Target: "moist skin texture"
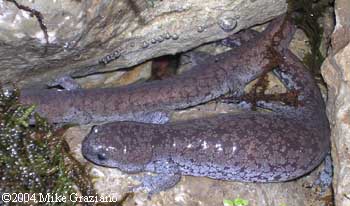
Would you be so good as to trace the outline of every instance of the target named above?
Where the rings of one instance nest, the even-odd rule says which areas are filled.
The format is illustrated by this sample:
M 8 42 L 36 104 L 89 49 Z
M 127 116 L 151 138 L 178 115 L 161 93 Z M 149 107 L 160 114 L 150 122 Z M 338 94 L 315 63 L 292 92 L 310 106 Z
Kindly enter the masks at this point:
M 241 38 L 242 43 L 240 47 L 204 61 L 189 71 L 177 76 L 163 80 L 116 88 L 64 91 L 42 90 L 23 90 L 20 97 L 22 103 L 37 105 L 37 112 L 54 123 L 68 122 L 80 124 L 107 121 L 121 121 L 95 126 L 85 139 L 82 146 L 83 155 L 89 160 L 97 164 L 109 167 L 117 167 L 123 171 L 133 173 L 145 171 L 157 173 L 157 176 L 146 176 L 138 189 L 147 188 L 151 194 L 171 187 L 177 183 L 182 175 L 205 176 L 216 179 L 261 182 L 285 181 L 296 178 L 310 171 L 321 162 L 328 150 L 329 144 L 329 129 L 324 106 L 320 93 L 311 76 L 301 63 L 287 48 L 294 30 L 293 26 L 282 16 L 274 20 L 263 33 L 245 42 L 245 38 Z M 275 72 L 289 89 L 296 89 L 299 93 L 298 97 L 300 104 L 297 108 L 275 103 L 259 102 L 259 105 L 273 111 L 267 113 L 249 112 L 236 115 L 219 115 L 215 117 L 172 123 L 167 123 L 169 111 L 185 108 L 209 101 L 231 91 L 237 97 L 243 94 L 244 87 L 250 82 L 272 68 L 279 67 Z
M 51 123 L 75 123 L 82 124 L 102 122 L 121 121 L 134 121 L 148 123 L 166 123 L 169 119 L 169 112 L 177 109 L 181 109 L 207 102 L 220 96 L 226 93 L 231 92 L 237 95 L 242 95 L 245 84 L 256 78 L 267 69 L 277 65 L 276 50 L 280 50 L 286 46 L 281 37 L 286 37 L 286 43 L 290 40 L 289 34 L 294 28 L 281 16 L 269 26 L 263 34 L 244 43 L 245 39 L 243 32 L 242 37 L 242 45 L 238 48 L 224 53 L 212 58 L 206 60 L 189 71 L 177 76 L 163 80 L 149 82 L 114 88 L 86 89 L 88 90 L 79 89 L 70 91 L 44 90 L 21 90 L 20 102 L 26 104 L 36 104 L 36 110 L 41 116 L 46 117 Z M 282 24 L 287 24 L 282 34 L 280 30 Z
M 294 107 L 275 103 L 259 102 L 259 106 L 272 110 L 265 113 L 253 111 L 241 114 L 226 114 L 208 118 L 162 124 L 149 124 L 137 122 L 116 122 L 95 126 L 83 142 L 82 149 L 83 155 L 89 160 L 99 165 L 118 168 L 125 172 L 133 173 L 145 171 L 157 173 L 157 176 L 146 176 L 137 189 L 147 189 L 152 194 L 171 187 L 177 183 L 182 175 L 205 176 L 213 179 L 246 181 L 253 182 L 275 182 L 292 180 L 309 172 L 317 166 L 322 161 L 329 149 L 329 128 L 326 116 L 324 103 L 318 88 L 310 74 L 299 59 L 286 48 L 289 42 L 291 32 L 289 24 L 278 17 L 258 38 L 248 41 L 247 46 L 243 46 L 229 53 L 233 59 L 222 59 L 216 64 L 211 64 L 207 67 L 203 67 L 201 71 L 205 73 L 209 67 L 214 67 L 206 80 L 201 73 L 197 78 L 190 76 L 193 85 L 185 83 L 186 87 L 182 87 L 182 83 L 173 88 L 181 94 L 181 90 L 190 91 L 186 98 L 188 102 L 174 101 L 177 108 L 190 106 L 215 97 L 228 90 L 239 91 L 253 79 L 260 75 L 266 66 L 275 66 L 274 57 L 281 56 L 275 73 L 285 85 L 289 89 L 298 91 L 298 106 Z M 274 55 L 267 55 L 267 52 L 275 52 Z M 177 96 L 176 100 L 184 98 Z

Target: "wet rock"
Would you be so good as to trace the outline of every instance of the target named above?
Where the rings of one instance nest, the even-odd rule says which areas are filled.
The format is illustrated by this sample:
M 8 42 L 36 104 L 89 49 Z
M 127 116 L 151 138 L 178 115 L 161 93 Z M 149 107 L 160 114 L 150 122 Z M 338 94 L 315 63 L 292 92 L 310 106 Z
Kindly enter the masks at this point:
M 133 83 L 144 81 L 150 78 L 151 74 L 151 65 L 152 65 L 151 61 L 147 61 L 147 62 L 141 64 L 124 71 L 114 71 L 96 74 L 89 75 L 85 77 L 74 79 L 84 88 L 109 87 L 112 87 L 121 86 Z
M 350 167 L 350 154 L 349 150 L 350 146 L 350 66 L 350 42 L 350 2 L 346 0 L 336 0 L 335 3 L 336 25 L 332 37 L 332 48 L 329 52 L 329 54 L 322 66 L 322 74 L 327 84 L 328 88 L 327 112 L 330 123 L 332 132 L 331 136 L 332 142 L 332 153 L 334 172 L 333 186 L 335 198 L 335 202 L 337 206 L 346 206 L 350 205 Z
M 49 40 L 49 44 L 47 45 L 42 31 L 36 19 L 30 17 L 29 13 L 18 9 L 12 3 L 5 0 L 0 0 L 0 73 L 1 71 L 0 82 L 17 81 L 18 85 L 27 87 L 32 86 L 42 87 L 50 79 L 69 74 L 76 77 L 98 72 L 110 71 L 135 65 L 155 57 L 185 51 L 207 42 L 218 40 L 238 31 L 256 24 L 261 24 L 286 11 L 287 7 L 285 0 L 269 0 L 249 1 L 241 0 L 233 1 L 225 0 L 220 2 L 212 0 L 208 1 L 194 0 L 183 1 L 179 0 L 166 2 L 162 1 L 152 1 L 118 0 L 108 1 L 88 0 L 84 1 L 62 0 L 39 0 L 35 1 L 17 0 L 17 2 L 41 12 L 44 18 L 43 22 L 47 28 Z
M 335 25 L 334 18 L 335 14 L 334 13 L 334 8 L 332 7 L 328 7 L 330 8 L 327 8 L 323 15 L 319 20 L 319 22 L 323 30 L 322 41 L 321 39 L 320 50 L 321 54 L 325 57 L 327 57 L 328 50 L 330 45 L 331 37 L 332 34 L 334 29 L 334 23 Z
M 350 39 L 350 32 L 349 34 L 350 25 L 349 16 L 350 2 L 346 0 L 336 0 L 334 8 L 335 6 L 336 23 L 334 31 L 332 35 L 331 41 L 332 41 L 333 52 L 335 53 L 346 46 L 349 43 Z
M 297 30 L 291 43 L 291 48 L 294 52 L 300 59 L 304 59 L 306 54 L 311 53 L 311 47 L 308 41 L 308 39 L 305 33 L 301 29 L 297 29 Z

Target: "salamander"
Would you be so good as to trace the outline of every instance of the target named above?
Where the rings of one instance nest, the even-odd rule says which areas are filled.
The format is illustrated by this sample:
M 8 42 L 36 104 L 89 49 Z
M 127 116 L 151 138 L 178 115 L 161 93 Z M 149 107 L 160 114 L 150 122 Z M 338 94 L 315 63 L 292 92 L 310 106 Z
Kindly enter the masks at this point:
M 153 193 L 169 188 L 176 184 L 182 175 L 204 176 L 216 179 L 261 182 L 285 181 L 296 178 L 308 172 L 318 165 L 328 151 L 329 143 L 329 130 L 323 102 L 319 91 L 314 81 L 303 65 L 287 48 L 291 38 L 294 28 L 283 15 L 273 21 L 262 34 L 248 40 L 237 48 L 203 61 L 192 69 L 177 76 L 161 80 L 114 88 L 63 90 L 21 90 L 20 101 L 25 104 L 35 104 L 37 112 L 53 123 L 77 123 L 82 124 L 104 122 L 112 122 L 94 127 L 82 143 L 82 153 L 89 160 L 97 164 L 109 167 L 117 167 L 123 171 L 132 173 L 146 171 L 157 173 L 157 176 L 146 176 L 139 188 L 146 188 Z M 270 69 L 279 66 L 275 72 L 289 89 L 294 89 L 299 92 L 298 99 L 301 104 L 295 107 L 260 101 L 259 105 L 272 111 L 267 113 L 249 112 L 235 115 L 226 114 L 208 118 L 168 123 L 170 111 L 191 107 L 209 101 L 229 92 L 241 97 L 246 85 Z
M 279 17 L 271 23 L 262 34 L 233 51 L 224 54 L 224 58 L 213 64 L 200 64 L 201 72 L 197 73 L 198 77 L 191 76 L 191 81 L 187 82 L 186 78 L 176 86 L 177 97 L 173 96 L 173 90 L 169 91 L 167 85 L 159 85 L 159 94 L 164 94 L 161 86 L 165 86 L 169 103 L 173 102 L 175 106 L 161 108 L 182 108 L 203 102 L 216 97 L 225 92 L 232 91 L 240 95 L 246 85 L 261 74 L 268 67 L 276 67 L 276 56 L 282 56 L 278 60 L 278 68 L 273 71 L 288 89 L 298 91 L 298 106 L 283 105 L 276 102 L 258 102 L 259 106 L 271 110 L 267 112 L 250 111 L 238 114 L 223 114 L 212 117 L 161 124 L 156 124 L 133 121 L 113 122 L 95 126 L 85 138 L 82 145 L 82 152 L 84 157 L 96 164 L 108 167 L 115 167 L 127 173 L 152 172 L 157 176 L 145 176 L 141 185 L 136 189 L 146 189 L 153 193 L 170 188 L 178 182 L 182 175 L 201 176 L 223 180 L 236 180 L 248 182 L 276 182 L 292 180 L 306 174 L 319 165 L 329 150 L 330 134 L 328 122 L 325 112 L 325 106 L 320 92 L 312 76 L 299 59 L 286 48 L 290 40 L 291 26 L 283 17 Z M 186 94 L 187 104 L 180 101 L 182 94 Z M 208 73 L 207 68 L 215 68 Z M 153 97 L 153 90 L 148 94 Z M 171 85 L 174 80 L 168 81 Z
M 113 88 L 78 89 L 72 90 L 32 89 L 22 89 L 19 101 L 24 104 L 32 104 L 36 105 L 36 112 L 53 123 L 75 123 L 82 124 L 118 121 L 134 121 L 148 123 L 155 123 L 162 124 L 168 122 L 171 111 L 186 108 L 207 102 L 229 92 L 233 93 L 238 96 L 242 94 L 246 83 L 256 78 L 267 69 L 278 63 L 272 51 L 282 49 L 290 39 L 290 34 L 293 28 L 290 24 L 285 26 L 283 32 L 280 31 L 281 25 L 286 23 L 283 16 L 280 16 L 260 35 L 243 43 L 240 47 L 218 55 L 202 62 L 190 70 L 181 74 L 165 79 Z

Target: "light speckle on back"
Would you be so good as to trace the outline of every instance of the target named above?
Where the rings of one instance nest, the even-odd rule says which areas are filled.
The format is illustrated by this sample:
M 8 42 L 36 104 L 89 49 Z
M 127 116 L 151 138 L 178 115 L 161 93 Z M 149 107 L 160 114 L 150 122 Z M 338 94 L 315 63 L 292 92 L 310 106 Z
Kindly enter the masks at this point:
M 117 167 L 124 171 L 141 170 L 161 174 L 162 182 L 156 177 L 146 179 L 154 185 L 159 184 L 158 188 L 150 188 L 153 192 L 173 186 L 178 180 L 178 175 L 204 176 L 216 179 L 256 182 L 273 182 L 290 180 L 301 176 L 315 168 L 323 159 L 329 148 L 329 129 L 322 97 L 311 75 L 299 60 L 288 50 L 277 46 L 276 50 L 285 58 L 279 63 L 279 68 L 275 72 L 288 89 L 299 90 L 298 100 L 302 104 L 297 107 L 282 105 L 275 103 L 259 102 L 260 106 L 274 110 L 268 113 L 250 112 L 239 114 L 226 114 L 204 119 L 198 119 L 172 123 L 162 125 L 131 122 L 117 122 L 101 125 L 99 134 L 90 133 L 83 142 L 83 153 L 86 158 L 97 164 L 109 167 Z M 250 48 L 248 52 L 240 50 L 244 60 L 252 67 L 244 67 L 245 71 L 237 69 L 236 62 L 232 68 L 230 60 L 224 58 L 225 64 L 218 67 L 229 77 L 234 74 L 234 79 L 232 79 L 233 88 L 242 88 L 251 81 L 253 76 L 260 74 L 256 69 L 267 65 L 268 59 L 274 57 L 261 55 L 270 48 L 269 39 L 260 38 L 260 44 L 256 43 L 253 47 L 242 47 L 246 49 Z M 112 145 L 117 149 L 108 154 L 109 159 L 103 161 L 96 158 L 100 151 L 94 149 L 98 145 Z M 278 20 L 267 28 L 266 36 L 270 38 L 280 24 Z M 130 162 L 125 162 L 125 159 L 136 159 L 140 157 L 147 157 L 144 162 L 135 169 L 135 165 Z M 121 155 L 119 151 L 126 145 L 135 152 Z M 219 73 L 213 73 L 207 81 L 216 84 L 216 80 L 223 79 L 215 76 Z M 288 29 L 279 32 L 288 36 Z M 224 85 L 227 85 L 231 80 L 227 80 Z M 233 69 L 226 72 L 225 68 Z M 237 55 L 231 59 L 237 59 Z

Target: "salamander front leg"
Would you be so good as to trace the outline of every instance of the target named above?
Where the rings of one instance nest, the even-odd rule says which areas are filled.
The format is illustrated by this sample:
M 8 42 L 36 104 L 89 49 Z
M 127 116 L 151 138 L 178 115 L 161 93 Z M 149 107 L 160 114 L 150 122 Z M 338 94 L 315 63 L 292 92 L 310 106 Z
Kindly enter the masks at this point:
M 80 89 L 81 87 L 71 76 L 67 75 L 66 76 L 62 76 L 55 79 L 54 80 L 47 83 L 47 86 L 51 88 L 52 87 L 62 87 L 64 89 L 69 91 L 72 90 Z
M 144 190 L 148 192 L 148 196 L 149 198 L 153 195 L 170 188 L 177 184 L 180 180 L 182 175 L 178 174 L 158 174 L 154 176 L 152 175 L 147 175 L 142 178 L 142 183 L 138 186 L 132 189 L 134 193 L 135 192 L 140 191 L 144 191 Z
M 149 198 L 154 194 L 160 193 L 159 192 L 170 188 L 177 184 L 180 180 L 181 179 L 181 175 L 177 166 L 173 161 L 169 160 L 157 160 L 147 165 L 146 171 L 155 171 L 157 175 L 145 175 L 141 180 L 142 183 L 138 186 L 134 188 L 133 189 L 134 192 L 138 191 L 145 190 L 148 192 L 148 196 Z

